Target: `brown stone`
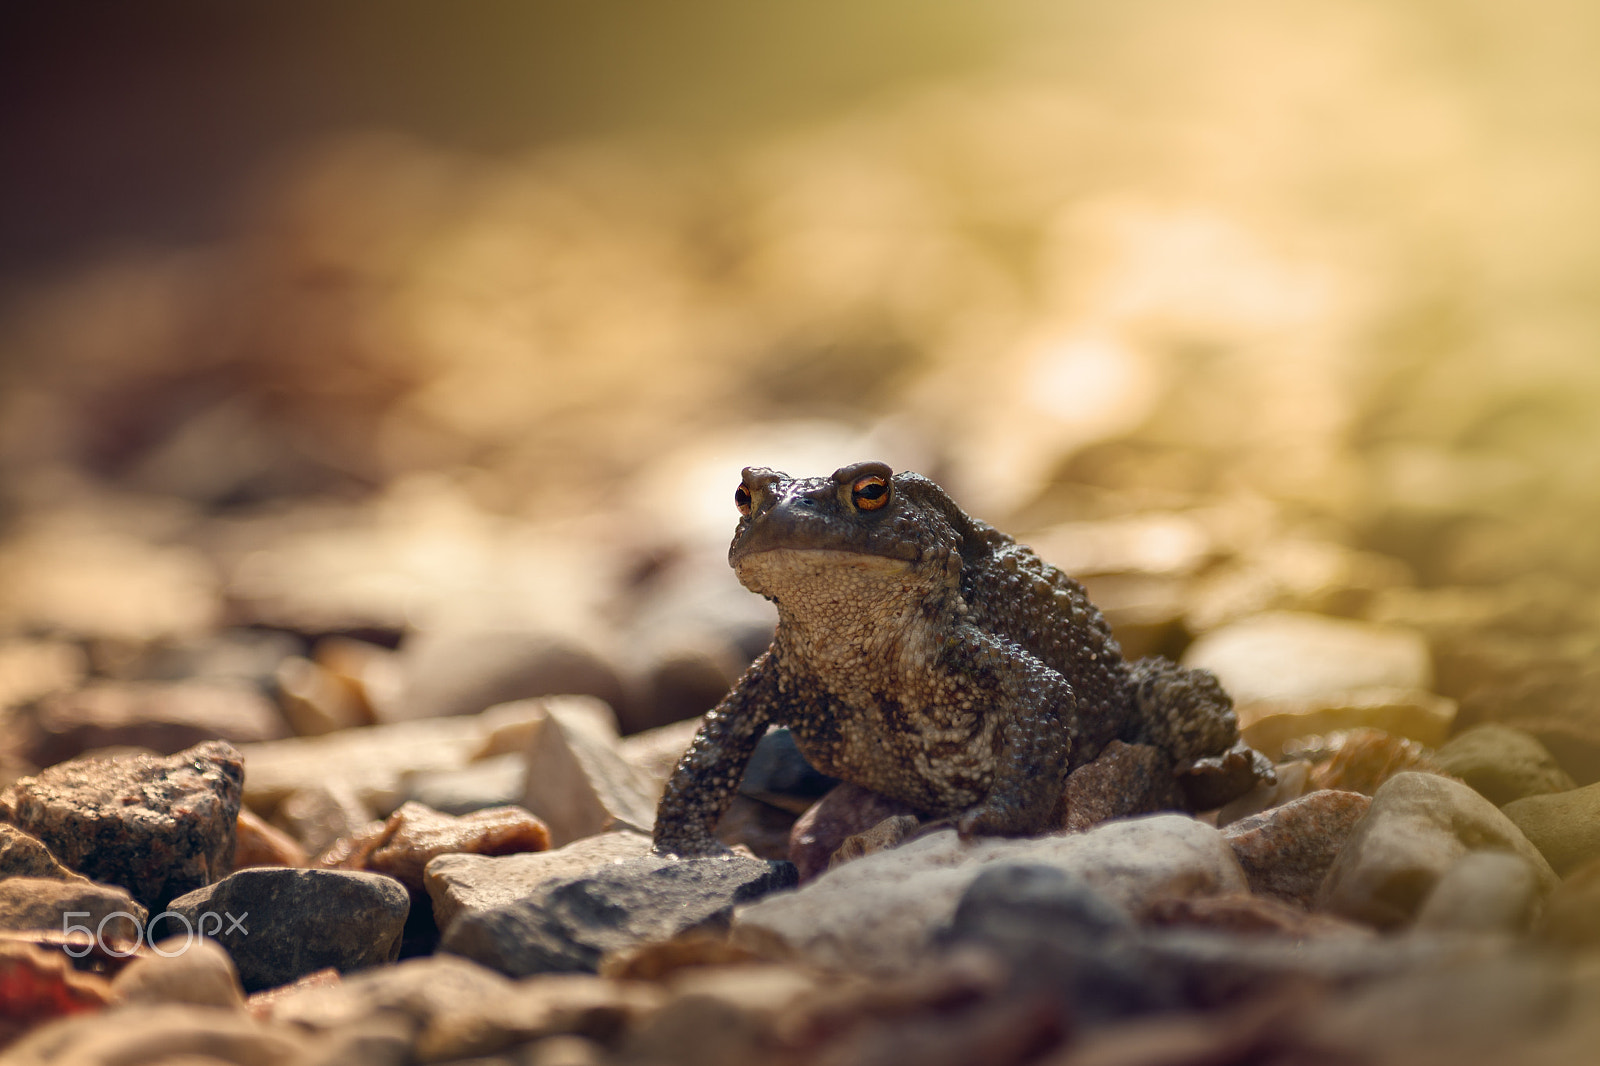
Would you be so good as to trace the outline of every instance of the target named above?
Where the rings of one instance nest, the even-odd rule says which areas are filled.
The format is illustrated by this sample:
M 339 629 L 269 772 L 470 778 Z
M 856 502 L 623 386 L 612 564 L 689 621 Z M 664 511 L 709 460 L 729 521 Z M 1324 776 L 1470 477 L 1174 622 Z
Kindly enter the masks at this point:
M 889 817 L 863 832 L 848 837 L 835 849 L 829 859 L 829 870 L 842 864 L 878 852 L 894 848 L 913 836 L 921 824 L 921 820 L 915 815 L 903 814 Z
M 1499 807 L 1529 796 L 1566 791 L 1577 786 L 1537 739 L 1525 731 L 1493 723 L 1483 723 L 1460 733 L 1434 753 L 1434 759 L 1443 771 L 1462 780 Z
M 1221 827 L 1296 799 L 1305 794 L 1310 787 L 1311 764 L 1304 760 L 1295 760 L 1274 766 L 1276 781 L 1259 785 L 1255 789 L 1220 808 L 1217 815 L 1217 825 Z
M 1356 792 L 1371 796 L 1386 781 L 1398 773 L 1416 771 L 1438 773 L 1439 769 L 1422 746 L 1414 741 L 1372 729 L 1357 729 L 1333 736 L 1338 746 L 1332 758 L 1314 769 L 1311 776 L 1312 788 Z
M 845 839 L 868 830 L 888 818 L 903 814 L 916 814 L 907 805 L 859 785 L 844 783 L 831 790 L 796 821 L 790 835 L 789 859 L 797 867 L 802 882 L 826 871 L 831 855 Z
M 344 979 L 338 968 L 327 967 L 307 974 L 289 983 L 250 994 L 245 1002 L 252 1016 L 263 1020 L 271 1017 L 274 1007 L 279 1001 L 299 994 L 304 991 L 337 987 Z
M 150 953 L 134 960 L 112 979 L 112 988 L 125 1002 L 146 1004 L 177 1003 L 243 1009 L 245 1002 L 236 967 L 225 949 L 207 937 L 177 936 L 155 943 Z
M 1282 755 L 1285 743 L 1299 737 L 1326 734 L 1353 729 L 1376 729 L 1433 747 L 1445 742 L 1458 710 L 1455 701 L 1423 690 L 1380 688 L 1347 693 L 1337 693 L 1313 699 L 1263 699 L 1241 704 L 1236 708 L 1242 737 L 1255 748 L 1276 759 Z
M 273 824 L 285 830 L 301 844 L 310 855 L 320 855 L 340 839 L 354 834 L 375 820 L 373 811 L 360 801 L 352 788 L 342 782 L 334 781 L 322 786 L 299 790 L 288 796 L 278 807 L 272 818 Z
M 495 857 L 470 854 L 444 854 L 430 861 L 425 869 L 424 883 L 430 897 L 437 926 L 444 931 L 460 913 L 484 911 L 510 903 L 552 879 L 584 875 L 595 868 L 649 854 L 650 837 L 631 832 L 616 832 L 590 837 L 556 849 Z
M 1564 876 L 1600 857 L 1600 783 L 1565 791 L 1525 797 L 1503 805 L 1502 811 L 1538 849 L 1559 876 Z
M 306 658 L 295 656 L 283 659 L 276 670 L 275 680 L 284 716 L 297 736 L 315 736 L 350 728 L 372 724 L 371 713 L 359 689 L 354 682 Z
M 1565 948 L 1592 949 L 1600 946 L 1600 860 L 1594 860 L 1567 876 L 1549 896 L 1538 930 L 1539 936 L 1548 943 Z
M 1366 927 L 1328 915 L 1311 913 L 1302 907 L 1264 896 L 1249 894 L 1227 894 L 1213 897 L 1176 897 L 1157 900 L 1144 912 L 1143 919 L 1147 924 L 1166 927 L 1204 928 L 1245 935 L 1270 935 L 1301 939 L 1311 939 L 1334 936 L 1372 937 L 1374 933 Z
M 115 1000 L 107 979 L 96 974 L 76 972 L 67 955 L 26 944 L 0 942 L 0 1009 L 0 1049 L 29 1029 L 58 1017 L 99 1011 Z
M 757 857 L 771 859 L 788 859 L 790 833 L 798 817 L 794 813 L 740 794 L 736 794 L 717 826 L 715 834 L 718 840 L 730 847 L 745 846 Z
M 0 882 L 0 930 L 47 930 L 63 932 L 70 926 L 88 928 L 101 942 L 135 941 L 142 936 L 148 913 L 122 888 L 83 881 L 63 881 L 44 878 L 12 877 Z
M 1252 891 L 1276 899 L 1308 906 L 1315 900 L 1319 886 L 1356 823 L 1365 815 L 1372 801 L 1365 795 L 1347 791 L 1317 790 L 1282 805 L 1233 822 L 1221 830 L 1244 871 Z
M 1079 768 L 1068 777 L 1061 800 L 1062 824 L 1067 830 L 1082 830 L 1110 819 L 1164 810 L 1180 809 L 1185 805 L 1173 776 L 1173 763 L 1162 751 L 1152 746 L 1129 744 L 1113 739 L 1093 761 Z
M 1460 730 L 1483 722 L 1494 722 L 1523 730 L 1538 739 L 1567 773 L 1580 785 L 1600 781 L 1600 670 L 1551 666 L 1517 681 L 1478 690 L 1463 700 L 1457 726 Z
M 95 880 L 126 887 L 142 903 L 157 911 L 173 898 L 224 877 L 233 866 L 243 766 L 239 753 L 227 743 L 212 741 L 165 758 L 148 756 L 79 760 L 52 767 L 16 783 L 0 797 L 8 821 L 43 841 L 66 865 Z
M 43 842 L 9 824 L 0 821 L 0 881 L 12 877 L 45 878 L 68 881 L 88 881 L 60 863 Z
M 306 851 L 294 838 L 263 820 L 247 808 L 241 808 L 236 827 L 237 841 L 234 869 L 262 866 L 293 866 L 300 867 L 309 865 L 309 857 Z
M 165 755 L 213 739 L 246 744 L 285 737 L 288 730 L 276 707 L 250 685 L 211 681 L 157 682 L 103 682 L 45 698 L 29 712 L 33 733 L 23 753 L 39 766 L 50 766 L 94 749 L 121 746 L 143 747 Z
M 653 824 L 654 814 L 650 783 L 621 756 L 616 736 L 600 730 L 586 717 L 568 713 L 553 706 L 546 721 L 535 733 L 526 752 L 527 764 L 526 789 L 522 805 L 547 824 L 552 839 L 558 846 L 615 828 L 627 828 L 648 831 Z
M 406 803 L 386 820 L 384 829 L 367 852 L 363 866 L 355 867 L 393 876 L 418 896 L 424 893 L 424 869 L 430 860 L 442 854 L 457 853 L 497 856 L 548 850 L 551 836 L 543 823 L 522 808 L 511 806 L 485 809 L 458 817 L 444 814 L 416 802 Z

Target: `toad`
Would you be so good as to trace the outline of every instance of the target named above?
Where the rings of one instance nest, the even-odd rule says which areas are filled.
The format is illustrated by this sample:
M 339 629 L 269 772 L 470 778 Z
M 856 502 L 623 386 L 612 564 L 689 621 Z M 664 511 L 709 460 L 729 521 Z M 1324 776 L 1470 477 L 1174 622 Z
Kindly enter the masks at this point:
M 952 821 L 963 836 L 1037 834 L 1060 828 L 1065 775 L 1092 759 L 1113 739 L 1157 746 L 1169 756 L 1197 805 L 1216 806 L 1271 776 L 1270 764 L 1240 743 L 1231 700 L 1213 675 L 1159 658 L 1125 661 L 1106 621 L 1079 584 L 1013 538 L 966 514 L 936 483 L 871 460 L 841 468 L 828 477 L 797 478 L 763 467 L 746 468 L 735 494 L 738 520 L 728 558 L 742 585 L 776 603 L 779 619 L 773 640 L 703 723 L 672 775 L 658 809 L 654 831 L 655 850 L 684 856 L 723 853 L 712 832 L 731 801 L 753 748 L 770 725 L 788 726 L 801 752 L 818 770 L 899 800 L 929 818 Z

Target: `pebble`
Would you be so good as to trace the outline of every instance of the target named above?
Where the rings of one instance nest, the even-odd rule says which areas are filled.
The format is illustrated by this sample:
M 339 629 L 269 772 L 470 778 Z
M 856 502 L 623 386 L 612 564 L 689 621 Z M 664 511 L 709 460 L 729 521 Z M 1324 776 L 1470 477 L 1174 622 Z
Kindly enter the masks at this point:
M 1068 776 L 1062 796 L 1063 827 L 1074 832 L 1112 819 L 1164 810 L 1182 809 L 1186 804 L 1174 778 L 1172 762 L 1161 750 L 1148 745 L 1134 745 L 1113 739 L 1094 760 L 1080 767 Z
M 1275 899 L 1310 907 L 1332 863 L 1345 844 L 1356 824 L 1367 814 L 1371 801 L 1366 795 L 1346 791 L 1318 790 L 1263 812 L 1232 822 L 1221 830 L 1246 876 L 1251 891 Z
M 351 680 L 325 668 L 313 660 L 298 656 L 290 656 L 277 665 L 273 679 L 284 717 L 298 736 L 318 736 L 344 729 L 373 724 L 373 717 L 360 689 Z
M 1524 860 L 1509 852 L 1477 851 L 1463 856 L 1447 869 L 1429 893 L 1417 915 L 1415 927 L 1420 930 L 1520 935 L 1527 930 L 1541 903 L 1541 888 L 1536 873 Z
M 94 883 L 82 880 L 66 881 L 44 878 L 13 876 L 0 881 L 0 929 L 65 931 L 68 926 L 85 927 L 104 939 L 128 941 L 140 939 L 149 912 L 120 887 Z M 68 918 L 67 912 L 83 912 Z
M 1566 877 L 1549 896 L 1538 929 L 1540 937 L 1548 943 L 1566 949 L 1592 950 L 1600 946 L 1600 859 L 1588 863 Z
M 626 688 L 618 672 L 598 651 L 568 636 L 534 631 L 449 628 L 425 631 L 405 641 L 399 650 L 403 692 L 397 706 L 384 711 L 387 722 L 476 714 L 498 704 L 547 695 L 589 695 L 619 709 L 627 704 Z
M 1210 669 L 1239 704 L 1260 700 L 1314 700 L 1366 689 L 1425 690 L 1431 688 L 1431 664 L 1426 640 L 1414 631 L 1296 612 L 1269 612 L 1250 617 L 1201 635 L 1182 656 L 1184 666 Z
M 614 828 L 629 828 L 648 832 L 653 824 L 655 807 L 650 783 L 621 756 L 617 738 L 594 727 L 592 723 L 556 707 L 535 734 L 526 752 L 526 784 L 521 804 L 547 823 L 553 841 L 558 846 Z
M 124 886 L 142 903 L 158 912 L 171 898 L 213 882 L 233 867 L 243 765 L 239 752 L 227 743 L 212 740 L 168 757 L 142 756 L 76 760 L 46 769 L 34 778 L 23 778 L 0 796 L 0 810 L 8 821 L 43 841 L 64 864 L 96 881 Z
M 736 793 L 727 810 L 719 821 L 714 834 L 719 841 L 730 848 L 743 846 L 758 858 L 781 860 L 788 860 L 790 836 L 797 817 L 794 812 Z
M 458 916 L 445 932 L 441 949 L 470 958 L 514 977 L 547 972 L 594 972 L 605 954 L 664 939 L 693 928 L 726 924 L 736 905 L 796 884 L 793 865 L 738 857 L 671 859 L 651 855 L 609 864 L 584 875 L 548 882 L 510 904 Z
M 1274 766 L 1275 780 L 1270 783 L 1264 783 L 1220 808 L 1217 815 L 1217 826 L 1224 827 L 1239 820 L 1283 804 L 1304 795 L 1310 788 L 1311 762 L 1304 760 L 1294 760 Z
M 1396 774 L 1408 771 L 1437 772 L 1437 766 L 1423 747 L 1414 741 L 1369 729 L 1357 729 L 1325 738 L 1334 751 L 1331 758 L 1313 768 L 1309 779 L 1313 788 L 1352 791 L 1370 795 Z
M 1542 895 L 1554 887 L 1556 879 L 1545 859 L 1508 818 L 1484 798 L 1464 784 L 1432 774 L 1409 772 L 1396 775 L 1377 790 L 1367 815 L 1358 824 L 1330 868 L 1319 894 L 1319 907 L 1387 930 L 1411 921 L 1441 877 L 1462 857 L 1475 850 L 1508 850 L 1526 861 L 1534 871 Z
M 1539 850 L 1559 876 L 1564 876 L 1600 856 L 1600 782 L 1580 788 L 1525 797 L 1505 804 L 1503 812 Z
M 485 714 L 401 722 L 340 731 L 317 737 L 296 737 L 239 747 L 250 771 L 244 785 L 244 804 L 270 818 L 293 794 L 321 789 L 343 789 L 366 808 L 387 815 L 404 801 L 406 774 L 467 767 L 492 732 L 516 723 L 542 720 L 548 707 L 562 703 L 559 699 L 528 701 L 497 707 Z
M 600 867 L 620 861 L 644 857 L 650 852 L 650 837 L 621 830 L 586 838 L 556 849 L 497 857 L 466 854 L 443 854 L 426 864 L 423 882 L 432 902 L 437 927 L 445 931 L 460 914 L 485 912 L 529 895 L 545 882 L 582 875 Z
M 409 908 L 409 896 L 404 886 L 392 878 L 374 873 L 313 869 L 261 868 L 240 871 L 217 883 L 173 900 L 168 908 L 198 933 L 202 916 L 207 915 L 205 932 L 225 948 L 237 966 L 243 988 L 251 992 L 283 984 L 328 966 L 346 972 L 395 960 Z M 183 923 L 168 917 L 157 935 L 178 935 Z
M 120 746 L 148 748 L 161 754 L 170 754 L 211 739 L 240 743 L 257 742 L 285 737 L 289 731 L 277 708 L 253 686 L 236 682 L 198 681 L 166 682 L 142 681 L 106 681 L 45 698 L 28 712 L 34 734 L 22 753 L 37 765 L 50 766 L 94 749 Z
M 1600 781 L 1600 670 L 1567 666 L 1549 666 L 1541 670 L 1524 671 L 1517 681 L 1479 688 L 1463 699 L 1458 728 L 1492 722 L 1520 729 L 1536 737 L 1579 786 Z M 1586 663 L 1594 661 L 1592 650 L 1582 657 Z
M 831 858 L 845 841 L 866 832 L 890 818 L 915 815 L 911 808 L 902 802 L 853 783 L 843 783 L 831 790 L 796 821 L 790 831 L 788 858 L 796 867 L 801 881 L 808 881 L 829 868 Z
M 74 970 L 72 959 L 58 950 L 49 950 L 32 944 L 0 941 L 0 988 L 5 992 L 0 998 L 0 1049 L 8 1065 L 20 1061 L 15 1048 L 4 1045 L 30 1028 L 60 1017 L 95 1012 L 114 1002 L 116 998 L 104 976 Z
M 481 758 L 460 769 L 409 772 L 403 777 L 402 788 L 406 799 L 452 815 L 462 815 L 487 808 L 519 803 L 526 791 L 526 759 L 521 753 L 508 753 Z
M 1572 779 L 1558 764 L 1537 738 L 1523 730 L 1487 722 L 1462 732 L 1440 747 L 1433 755 L 1435 763 L 1445 772 L 1464 781 L 1498 806 L 1530 796 L 1567 791 L 1576 787 Z
M 813 768 L 800 752 L 789 729 L 780 727 L 768 730 L 758 742 L 746 766 L 739 788 L 739 793 L 752 799 L 787 810 L 797 815 L 803 813 L 839 783 L 837 779 L 821 773 Z
M 983 839 L 963 844 L 953 829 L 937 831 L 888 851 L 872 854 L 829 871 L 799 889 L 741 908 L 734 917 L 734 940 L 770 957 L 791 953 L 821 966 L 887 973 L 916 967 L 924 959 L 930 934 L 948 923 L 963 892 L 989 865 L 1020 862 L 1049 865 L 1080 875 L 1090 886 L 1133 911 L 1164 895 L 1199 895 L 1247 891 L 1246 878 L 1220 832 L 1188 817 L 1168 814 L 1109 822 L 1084 832 L 1025 840 Z
M 111 987 L 124 1002 L 144 1004 L 180 1003 L 228 1008 L 244 1008 L 246 1003 L 236 968 L 227 951 L 213 940 L 200 937 L 172 937 L 153 943 L 151 952 L 135 959 L 112 979 Z
M 273 817 L 273 823 L 286 831 L 300 843 L 309 855 L 320 855 L 341 838 L 348 837 L 374 820 L 372 810 L 360 801 L 351 787 L 335 780 L 327 785 L 299 790 L 289 795 L 278 807 Z
M 88 881 L 60 863 L 42 841 L 5 822 L 0 822 L 0 882 L 12 877 L 44 878 L 67 881 Z
M 234 870 L 262 866 L 286 866 L 301 867 L 309 865 L 310 859 L 304 847 L 290 835 L 266 822 L 247 808 L 241 808 L 236 828 L 237 844 L 233 866 Z
M 433 858 L 446 854 L 467 854 L 495 856 L 544 851 L 550 846 L 550 835 L 544 824 L 523 809 L 513 806 L 484 809 L 457 818 L 414 802 L 404 804 L 385 821 L 382 831 L 352 855 L 345 868 L 362 869 L 394 877 L 419 897 L 424 893 L 424 869 Z
M 1309 699 L 1264 699 L 1240 703 L 1236 707 L 1241 735 L 1253 747 L 1276 759 L 1283 754 L 1285 743 L 1299 737 L 1327 734 L 1350 729 L 1374 729 L 1436 748 L 1445 741 L 1457 714 L 1456 701 L 1422 690 L 1375 688 L 1346 694 Z

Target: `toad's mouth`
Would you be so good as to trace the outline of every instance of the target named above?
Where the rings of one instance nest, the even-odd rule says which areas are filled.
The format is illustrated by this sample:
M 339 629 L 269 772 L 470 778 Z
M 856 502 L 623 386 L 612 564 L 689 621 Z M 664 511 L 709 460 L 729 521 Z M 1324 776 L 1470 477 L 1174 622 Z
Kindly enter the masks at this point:
M 902 588 L 913 565 L 909 561 L 873 554 L 834 549 L 784 547 L 761 550 L 740 556 L 733 565 L 741 584 L 759 594 L 784 599 L 797 592 L 823 596 L 831 600 L 843 601 L 876 597 L 889 590 Z
M 912 563 L 908 560 L 870 553 L 831 548 L 785 547 L 773 547 L 748 552 L 736 557 L 733 566 L 742 574 L 747 569 L 790 569 L 823 571 L 837 569 L 853 570 L 872 573 L 899 574 L 911 569 Z

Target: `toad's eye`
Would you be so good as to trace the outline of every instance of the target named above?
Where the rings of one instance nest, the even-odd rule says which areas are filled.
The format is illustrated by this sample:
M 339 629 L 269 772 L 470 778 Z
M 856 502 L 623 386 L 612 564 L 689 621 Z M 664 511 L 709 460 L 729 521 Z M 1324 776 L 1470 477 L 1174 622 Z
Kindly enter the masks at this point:
M 857 509 L 870 511 L 880 509 L 889 502 L 891 492 L 889 483 L 882 477 L 874 475 L 860 478 L 852 486 L 852 500 Z
M 746 486 L 742 482 L 735 490 L 734 498 L 737 510 L 743 516 L 748 516 L 751 509 L 751 496 Z

